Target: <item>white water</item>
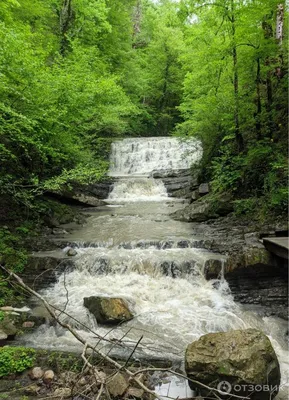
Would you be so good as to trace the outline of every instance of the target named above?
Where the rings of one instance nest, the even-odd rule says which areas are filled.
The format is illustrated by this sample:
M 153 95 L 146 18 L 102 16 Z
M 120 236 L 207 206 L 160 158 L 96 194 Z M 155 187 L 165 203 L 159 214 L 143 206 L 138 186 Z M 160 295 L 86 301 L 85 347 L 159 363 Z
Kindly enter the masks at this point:
M 194 139 L 186 140 L 181 140 L 177 138 L 157 137 L 151 138 L 143 138 L 125 139 L 112 144 L 112 151 L 110 161 L 110 170 L 109 175 L 119 179 L 115 184 L 113 190 L 109 196 L 109 200 L 121 202 L 132 201 L 138 202 L 143 201 L 160 201 L 167 197 L 167 193 L 164 185 L 161 180 L 156 180 L 150 177 L 153 171 L 158 170 L 175 170 L 188 169 L 193 164 L 199 161 L 202 155 L 201 143 Z
M 109 201 L 122 202 L 130 201 L 134 201 L 138 202 L 143 201 L 159 201 L 168 197 L 166 189 L 162 181 L 151 178 L 141 178 L 137 178 L 125 179 L 121 179 L 116 182 L 112 191 L 109 196 Z
M 98 340 L 96 334 L 104 336 L 108 339 L 122 339 L 122 345 L 116 345 L 111 351 L 111 345 L 103 341 L 98 344 L 103 350 L 122 357 L 129 354 L 141 336 L 145 336 L 134 356 L 178 360 L 183 360 L 185 347 L 205 333 L 253 327 L 260 329 L 269 336 L 277 354 L 282 368 L 282 382 L 288 382 L 288 354 L 286 350 L 285 337 L 286 323 L 276 318 L 262 318 L 251 312 L 245 311 L 235 303 L 226 282 L 221 275 L 218 280 L 207 281 L 203 273 L 206 263 L 216 260 L 221 264 L 225 258 L 220 255 L 211 253 L 199 248 L 200 240 L 192 236 L 192 225 L 171 220 L 168 214 L 181 206 L 179 203 L 168 203 L 162 185 L 156 189 L 152 181 L 145 178 L 136 179 L 135 173 L 148 173 L 155 169 L 189 166 L 189 161 L 184 162 L 177 150 L 176 143 L 167 137 L 156 139 L 131 139 L 114 143 L 112 159 L 114 163 L 111 169 L 112 174 L 131 174 L 131 179 L 127 178 L 117 182 L 110 198 L 114 202 L 118 201 L 123 203 L 112 208 L 106 207 L 97 210 L 83 229 L 66 237 L 66 241 L 78 244 L 78 254 L 75 259 L 75 269 L 67 269 L 66 274 L 61 274 L 57 283 L 43 291 L 43 295 L 60 310 L 65 310 L 74 320 L 62 313 L 62 318 L 77 328 L 82 336 L 92 344 L 97 344 Z M 96 295 L 119 297 L 126 299 L 135 316 L 132 321 L 115 328 L 99 326 L 94 318 L 83 305 L 83 298 Z M 41 326 L 37 332 L 25 339 L 28 343 L 38 347 L 59 348 L 74 350 L 82 348 L 70 334 L 60 328 Z M 160 157 L 160 144 L 167 151 L 157 166 L 157 153 Z M 145 150 L 151 147 L 153 151 L 145 158 Z
M 112 147 L 110 173 L 111 176 L 138 175 L 148 175 L 155 170 L 177 170 L 190 168 L 190 166 L 200 160 L 202 156 L 202 150 L 200 142 L 195 139 L 183 140 L 177 138 L 161 137 L 152 137 L 150 138 L 134 138 L 126 139 L 113 143 Z

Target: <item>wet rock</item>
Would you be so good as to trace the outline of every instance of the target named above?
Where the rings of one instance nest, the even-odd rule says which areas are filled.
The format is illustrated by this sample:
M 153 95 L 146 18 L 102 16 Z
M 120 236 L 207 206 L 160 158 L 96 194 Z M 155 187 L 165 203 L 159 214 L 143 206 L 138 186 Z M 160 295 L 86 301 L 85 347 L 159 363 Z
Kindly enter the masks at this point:
M 2 306 L 4 307 L 0 307 L 0 311 L 4 311 L 2 312 L 6 311 L 4 312 L 14 311 L 14 308 L 10 306 Z
M 84 386 L 88 383 L 86 377 L 84 376 L 80 378 L 77 383 L 78 383 L 79 386 Z
M 85 187 L 85 193 L 89 195 L 96 196 L 97 198 L 102 200 L 107 199 L 109 194 L 112 189 L 113 185 L 113 183 L 112 179 L 109 181 L 98 183 L 93 184 L 86 186 Z
M 17 329 L 15 325 L 14 321 L 12 317 L 16 317 L 14 316 L 13 316 L 9 313 L 5 313 L 4 317 L 0 322 L 0 332 L 1 340 L 9 339 L 13 339 L 16 335 L 17 333 Z
M 122 396 L 126 391 L 129 385 L 128 380 L 122 374 L 118 373 L 107 383 L 107 385 L 106 386 L 110 394 L 114 397 Z
M 69 233 L 64 229 L 60 228 L 54 228 L 52 231 L 53 235 L 65 235 Z
M 200 198 L 200 194 L 198 190 L 194 190 L 193 192 L 192 190 L 191 197 L 191 202 L 198 200 Z
M 127 397 L 130 398 L 134 398 L 139 399 L 143 398 L 144 392 L 144 390 L 139 388 L 131 387 L 127 390 Z
M 72 392 L 71 388 L 57 388 L 53 393 L 54 396 L 57 396 L 64 399 L 66 398 L 70 398 L 72 393 Z
M 37 291 L 41 290 L 44 287 L 46 287 L 56 282 L 59 274 L 73 267 L 74 264 L 73 259 L 67 258 L 62 258 L 50 256 L 44 256 L 34 255 L 29 257 L 28 262 L 21 276 L 25 283 Z M 37 277 L 37 279 L 34 278 Z
M 236 394 L 244 397 L 250 394 L 250 399 L 266 400 L 274 397 L 278 393 L 277 389 L 273 394 L 266 390 L 266 385 L 277 387 L 280 383 L 280 369 L 277 357 L 268 337 L 261 332 L 255 329 L 248 329 L 226 332 L 212 333 L 202 336 L 199 340 L 194 342 L 187 347 L 185 358 L 186 370 L 188 377 L 214 388 L 220 388 L 221 382 L 226 381 L 231 389 L 230 394 Z M 197 385 L 189 381 L 190 389 L 197 389 Z M 205 398 L 208 393 L 203 389 L 199 387 L 201 393 Z
M 53 371 L 52 370 L 48 370 L 44 372 L 43 378 L 43 382 L 46 384 L 51 384 L 55 377 L 55 375 Z
M 226 274 L 231 272 L 239 268 L 243 269 L 249 266 L 268 265 L 272 265 L 272 258 L 270 253 L 261 245 L 261 248 L 251 247 L 244 247 L 242 252 L 231 254 L 228 258 L 226 264 L 225 270 Z
M 124 300 L 120 298 L 111 298 L 91 296 L 91 297 L 84 298 L 84 305 L 95 317 L 98 323 L 105 324 L 117 324 L 131 320 L 133 318 L 133 314 L 132 314 Z
M 183 176 L 190 176 L 191 174 L 191 170 L 189 169 L 180 169 L 176 170 L 170 169 L 163 169 L 159 170 L 153 170 L 150 176 L 156 179 L 157 178 L 166 178 L 171 177 L 171 178 Z
M 76 250 L 72 248 L 69 248 L 66 253 L 67 256 L 71 256 L 72 257 L 77 255 L 78 254 Z
M 29 372 L 29 376 L 32 380 L 36 380 L 41 379 L 44 373 L 44 372 L 41 367 L 35 367 Z
M 105 372 L 97 370 L 95 370 L 95 376 L 94 380 L 95 378 L 99 384 L 100 383 L 101 384 L 106 382 L 107 376 Z
M 227 194 L 222 195 L 213 197 L 206 196 L 190 204 L 183 209 L 179 210 L 172 214 L 172 217 L 175 219 L 188 222 L 202 222 L 222 216 L 226 215 L 233 211 L 233 204 L 231 199 L 231 195 Z
M 210 191 L 209 184 L 207 183 L 202 183 L 199 187 L 198 192 L 200 196 L 203 196 L 209 193 Z
M 59 377 L 60 381 L 67 385 L 67 386 L 71 384 L 76 382 L 77 380 L 77 374 L 71 371 L 67 371 L 60 374 Z
M 0 327 L 0 341 L 5 340 L 9 337 L 8 336 L 4 331 L 4 329 L 3 331 Z
M 222 274 L 223 264 L 222 260 L 214 259 L 208 259 L 210 260 L 206 260 L 204 268 L 204 274 L 207 280 L 217 278 Z
M 24 389 L 24 393 L 27 395 L 32 396 L 38 396 L 39 393 L 41 389 L 37 384 L 34 384 L 30 385 Z
M 97 207 L 102 206 L 107 204 L 102 200 L 101 200 L 96 197 L 90 196 L 83 194 L 78 194 L 73 196 L 73 199 L 78 201 L 83 204 L 81 205 L 92 207 Z
M 25 328 L 30 328 L 30 329 L 34 327 L 35 326 L 35 322 L 31 321 L 25 321 L 24 323 L 23 321 L 22 327 Z

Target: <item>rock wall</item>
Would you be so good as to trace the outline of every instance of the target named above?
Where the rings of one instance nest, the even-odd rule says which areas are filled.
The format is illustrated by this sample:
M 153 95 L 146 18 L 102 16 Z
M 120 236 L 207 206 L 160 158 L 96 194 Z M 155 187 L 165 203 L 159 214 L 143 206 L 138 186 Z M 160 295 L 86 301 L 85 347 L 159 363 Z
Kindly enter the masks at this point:
M 284 319 L 288 319 L 288 270 L 286 266 L 282 265 L 282 260 L 280 260 L 279 264 L 271 265 L 264 265 L 260 264 L 252 265 L 242 269 L 239 268 L 225 274 L 226 279 L 228 282 L 232 293 L 236 301 L 242 304 L 262 306 L 262 309 L 259 309 L 264 316 L 275 315 Z
M 154 170 L 151 175 L 154 179 L 161 179 L 165 186 L 169 197 L 185 198 L 190 199 L 192 191 L 198 187 L 198 180 L 199 170 L 192 171 L 191 169 L 181 169 L 179 170 Z

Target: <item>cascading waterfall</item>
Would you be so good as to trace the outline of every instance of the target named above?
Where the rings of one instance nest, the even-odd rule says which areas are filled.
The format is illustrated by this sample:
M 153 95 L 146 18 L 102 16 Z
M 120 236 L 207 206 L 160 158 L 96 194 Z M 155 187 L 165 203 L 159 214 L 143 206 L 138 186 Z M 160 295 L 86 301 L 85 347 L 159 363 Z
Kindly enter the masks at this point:
M 175 138 L 154 137 L 152 138 L 146 138 L 126 139 L 112 143 L 112 151 L 110 161 L 110 176 L 118 178 L 112 191 L 109 196 L 109 200 L 121 202 L 128 201 L 159 201 L 167 197 L 167 192 L 164 185 L 161 180 L 155 180 L 150 176 L 154 170 L 178 170 L 187 169 L 194 163 L 200 160 L 202 154 L 202 150 L 200 142 L 194 139 L 186 140 L 182 140 Z
M 245 311 L 234 301 L 227 284 L 222 275 L 223 256 L 201 249 L 202 238 L 192 236 L 192 224 L 173 221 L 168 215 L 182 205 L 177 202 L 169 204 L 163 186 L 156 187 L 153 179 L 148 177 L 154 169 L 185 169 L 199 159 L 201 152 L 198 142 L 183 142 L 170 138 L 143 138 L 117 141 L 112 147 L 110 175 L 117 177 L 125 176 L 117 181 L 108 201 L 124 203 L 102 208 L 88 220 L 88 224 L 81 230 L 66 237 L 66 241 L 76 248 L 78 253 L 74 260 L 74 265 L 60 275 L 57 283 L 41 292 L 49 302 L 72 316 L 73 320 L 63 313 L 61 318 L 65 319 L 79 330 L 84 339 L 95 345 L 98 341 L 92 331 L 111 339 L 122 339 L 122 345 L 113 348 L 110 354 L 121 356 L 129 354 L 142 334 L 143 339 L 135 354 L 136 357 L 183 360 L 186 345 L 206 333 L 253 327 L 261 329 L 269 336 L 279 358 L 283 373 L 283 381 L 287 381 L 288 362 L 284 336 L 285 329 L 280 319 L 272 317 L 262 318 L 251 312 Z M 95 319 L 83 305 L 83 297 L 100 295 L 126 298 L 135 316 L 133 320 L 114 329 L 98 325 Z M 71 334 L 59 328 L 42 326 L 33 334 L 24 339 L 34 346 L 75 350 L 78 344 Z M 216 262 L 220 267 L 219 279 L 207 280 L 205 276 L 206 265 Z M 102 349 L 109 345 L 102 341 Z M 189 151 L 190 157 L 183 158 Z
M 152 137 L 150 138 L 132 138 L 119 141 L 112 144 L 110 175 L 115 176 L 149 175 L 154 170 L 178 170 L 190 168 L 191 165 L 199 161 L 202 155 L 202 150 L 200 142 L 195 139 L 186 140 L 182 139 L 165 137 Z

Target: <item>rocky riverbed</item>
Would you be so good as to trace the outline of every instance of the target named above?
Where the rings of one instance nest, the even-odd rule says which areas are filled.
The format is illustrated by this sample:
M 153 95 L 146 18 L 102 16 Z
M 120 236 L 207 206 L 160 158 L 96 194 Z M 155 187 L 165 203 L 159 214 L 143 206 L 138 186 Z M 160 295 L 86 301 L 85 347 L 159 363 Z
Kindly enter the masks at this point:
M 23 321 L 21 313 L 14 322 L 12 316 L 20 310 L 2 310 L 6 326 L 8 320 L 15 328 L 12 335 L 5 332 L 5 326 L 1 326 L 3 340 L 16 339 L 16 344 L 41 349 L 82 352 L 84 343 L 117 359 L 155 365 L 159 362 L 169 363 L 184 374 L 185 349 L 210 334 L 238 332 L 260 332 L 264 344 L 269 337 L 280 364 L 282 386 L 287 382 L 286 311 L 288 277 L 283 261 L 272 258 L 260 241 L 264 235 L 277 234 L 287 228 L 282 224 L 258 224 L 233 215 L 229 199 L 211 199 L 209 184 L 197 182 L 193 174 L 188 174 L 188 163 L 183 164 L 183 146 L 173 140 L 153 138 L 129 140 L 114 148 L 113 180 L 95 190 L 105 190 L 106 201 L 93 200 L 93 185 L 87 193 L 82 187 L 80 194 L 64 195 L 66 202 L 86 206 L 82 210 L 83 216 L 65 224 L 52 220 L 43 236 L 30 245 L 34 249 L 25 272 L 21 276 L 26 284 L 40 292 L 58 314 L 59 324 L 55 323 L 34 297 L 27 302 L 30 309 Z M 59 381 L 63 389 L 68 389 L 56 373 L 55 383 L 48 395 L 67 397 L 69 392 L 55 393 Z M 46 383 L 39 380 L 36 386 L 46 396 Z M 216 388 L 225 373 L 220 370 L 213 384 Z M 128 397 L 128 385 L 121 394 L 114 395 Z M 233 351 L 236 346 L 236 339 L 229 339 Z M 259 377 L 257 383 L 263 384 L 263 377 Z M 237 354 L 244 354 L 237 345 Z M 134 399 L 140 395 L 129 393 Z M 22 331 L 29 325 L 30 332 Z M 248 338 L 248 348 L 253 343 Z

